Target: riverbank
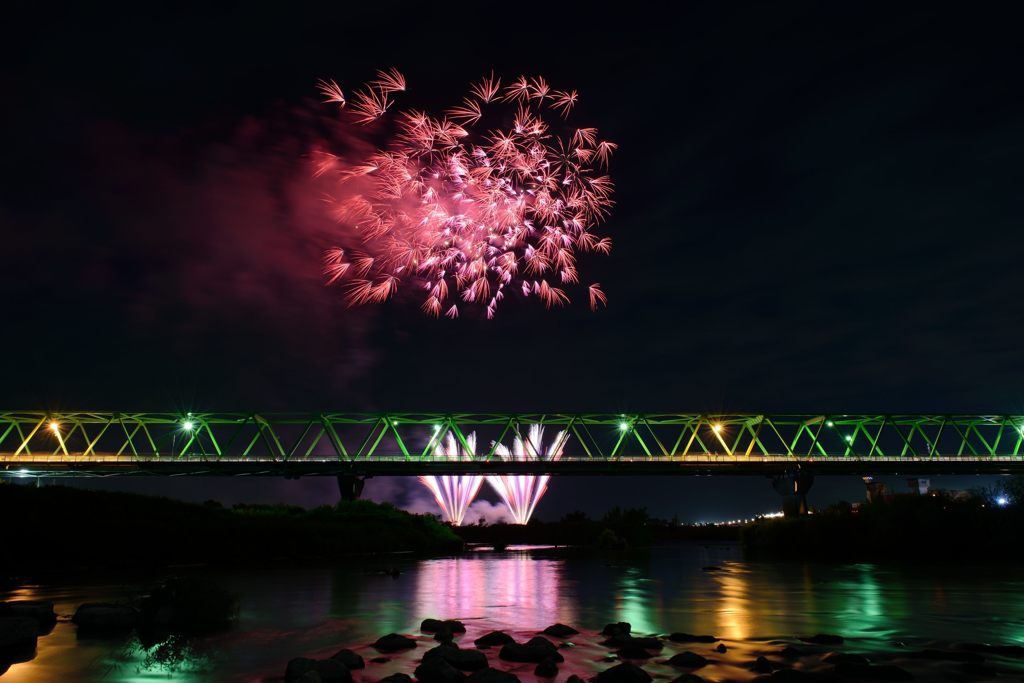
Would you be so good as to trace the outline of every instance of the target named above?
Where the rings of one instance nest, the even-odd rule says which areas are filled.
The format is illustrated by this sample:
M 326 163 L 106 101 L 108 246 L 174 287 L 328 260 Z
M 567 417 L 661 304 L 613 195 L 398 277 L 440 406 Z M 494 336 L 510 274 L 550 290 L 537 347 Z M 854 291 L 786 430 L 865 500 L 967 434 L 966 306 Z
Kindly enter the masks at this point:
M 983 496 L 955 497 L 939 495 L 898 495 L 854 507 L 848 504 L 836 504 L 816 514 L 795 518 L 762 519 L 745 526 L 741 533 L 742 544 L 747 557 L 775 559 L 860 562 L 963 562 L 966 555 L 973 562 L 1024 562 L 1024 547 L 1018 541 L 1024 534 L 1024 512 L 1015 506 L 999 507 Z
M 163 498 L 114 492 L 100 492 L 57 486 L 39 488 L 0 483 L 0 515 L 4 521 L 4 551 L 0 556 L 0 576 L 42 576 L 101 571 L 148 569 L 187 564 L 234 565 L 257 561 L 264 563 L 328 560 L 367 554 L 403 552 L 438 554 L 460 551 L 463 542 L 449 528 L 428 515 L 413 515 L 389 505 L 360 500 L 307 510 L 296 506 L 240 505 L 228 509 L 215 502 L 196 504 Z

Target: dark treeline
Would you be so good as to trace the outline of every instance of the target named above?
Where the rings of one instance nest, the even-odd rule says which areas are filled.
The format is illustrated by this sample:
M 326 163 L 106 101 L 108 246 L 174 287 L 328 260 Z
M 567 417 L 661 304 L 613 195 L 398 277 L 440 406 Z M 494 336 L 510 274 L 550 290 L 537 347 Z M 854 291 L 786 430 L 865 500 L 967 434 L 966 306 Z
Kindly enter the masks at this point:
M 955 495 L 939 491 L 923 495 L 908 494 L 888 495 L 874 501 L 857 505 L 841 502 L 806 517 L 758 520 L 742 529 L 742 542 L 749 557 L 858 561 L 913 560 L 973 562 L 1024 560 L 1024 477 L 1009 478 L 999 489 L 974 491 Z
M 388 505 L 364 501 L 344 502 L 309 510 L 294 506 L 240 505 L 228 509 L 215 502 L 196 504 L 157 497 L 115 492 L 98 492 L 58 486 L 36 487 L 0 483 L 0 515 L 4 520 L 3 551 L 0 555 L 0 576 L 54 574 L 83 571 L 159 567 L 174 564 L 206 563 L 218 564 L 329 559 L 357 554 L 408 551 L 433 554 L 460 550 L 462 543 L 450 529 L 429 515 L 412 515 Z
M 548 522 L 533 520 L 527 525 L 496 524 L 491 526 L 471 525 L 457 528 L 456 533 L 468 543 L 481 543 L 502 546 L 532 544 L 571 545 L 581 547 L 591 547 L 603 550 L 621 550 L 649 546 L 656 543 L 683 540 L 736 540 L 739 534 L 738 527 L 706 525 L 683 525 L 677 520 L 652 519 L 645 508 L 622 508 L 616 507 L 600 518 L 594 520 L 582 512 L 573 512 L 556 521 Z

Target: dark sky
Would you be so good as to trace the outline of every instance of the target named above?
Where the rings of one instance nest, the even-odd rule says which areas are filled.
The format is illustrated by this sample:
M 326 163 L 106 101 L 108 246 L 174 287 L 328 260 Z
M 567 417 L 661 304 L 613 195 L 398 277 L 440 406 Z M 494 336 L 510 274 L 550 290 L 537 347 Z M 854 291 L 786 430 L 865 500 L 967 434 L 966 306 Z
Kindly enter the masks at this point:
M 9 29 L 0 64 L 5 96 L 0 213 L 5 334 L 0 337 L 3 404 L 11 408 L 560 410 L 1024 412 L 1019 348 L 1024 326 L 1020 179 L 1024 132 L 1019 25 L 996 5 L 925 3 L 679 3 L 657 10 L 632 2 L 611 10 L 571 4 L 401 7 L 384 3 L 259 7 L 255 3 L 72 8 L 15 1 L 4 17 Z M 612 167 L 618 202 L 607 229 L 616 244 L 611 256 L 583 264 L 609 295 L 609 307 L 594 314 L 581 303 L 554 312 L 512 301 L 493 322 L 468 314 L 455 321 L 428 319 L 410 302 L 353 310 L 320 281 L 319 258 L 332 230 L 309 174 L 309 151 L 328 131 L 331 112 L 317 103 L 317 78 L 357 84 L 389 65 L 404 71 L 419 106 L 449 105 L 481 74 L 545 74 L 556 85 L 581 90 L 578 116 L 621 145 Z M 632 482 L 621 499 L 709 515 L 665 484 Z M 739 480 L 701 480 L 724 510 L 746 494 Z M 572 484 L 583 506 L 608 495 L 595 483 Z M 191 486 L 237 497 L 242 484 L 194 482 Z

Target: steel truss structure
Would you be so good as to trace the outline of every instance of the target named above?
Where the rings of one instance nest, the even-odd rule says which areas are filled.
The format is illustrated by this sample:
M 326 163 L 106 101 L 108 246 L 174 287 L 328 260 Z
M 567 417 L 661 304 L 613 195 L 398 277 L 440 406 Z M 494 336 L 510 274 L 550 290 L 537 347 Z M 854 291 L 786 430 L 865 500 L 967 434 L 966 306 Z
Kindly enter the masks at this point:
M 30 476 L 129 474 L 393 474 L 470 473 L 632 474 L 776 473 L 805 467 L 817 472 L 890 473 L 1024 472 L 1024 415 L 861 415 L 839 414 L 793 415 L 665 413 L 630 414 L 362 413 L 196 413 L 0 411 L 0 474 Z M 555 461 L 507 461 L 496 455 L 496 446 L 526 435 L 532 423 L 568 433 L 563 456 Z M 478 452 L 473 460 L 457 460 L 435 455 L 435 445 L 451 434 L 465 450 L 469 433 L 477 433 Z

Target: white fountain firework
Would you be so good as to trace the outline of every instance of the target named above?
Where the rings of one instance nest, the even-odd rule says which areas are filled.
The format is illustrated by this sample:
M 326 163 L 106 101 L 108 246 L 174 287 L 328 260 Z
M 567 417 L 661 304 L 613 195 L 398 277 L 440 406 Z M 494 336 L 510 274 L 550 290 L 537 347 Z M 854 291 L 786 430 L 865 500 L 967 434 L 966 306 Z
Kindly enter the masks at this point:
M 488 482 L 507 506 L 516 524 L 527 524 L 540 500 L 546 491 L 550 475 L 493 475 L 486 478 Z M 511 450 L 503 444 L 498 444 L 495 448 L 495 453 L 504 460 L 524 461 L 541 460 L 554 461 L 561 457 L 567 437 L 567 431 L 560 431 L 552 442 L 545 446 L 543 442 L 544 426 L 535 424 L 530 426 L 526 440 L 517 432 Z
M 483 477 L 479 475 L 445 475 L 441 476 L 427 475 L 419 477 L 420 481 L 430 489 L 442 510 L 444 518 L 457 526 L 461 526 L 467 510 L 483 483 Z M 476 443 L 476 436 L 473 432 L 465 438 L 465 449 L 460 449 L 460 444 L 452 433 L 448 433 L 443 441 L 439 440 L 434 447 L 434 456 L 439 459 L 458 460 L 471 460 L 475 457 Z

